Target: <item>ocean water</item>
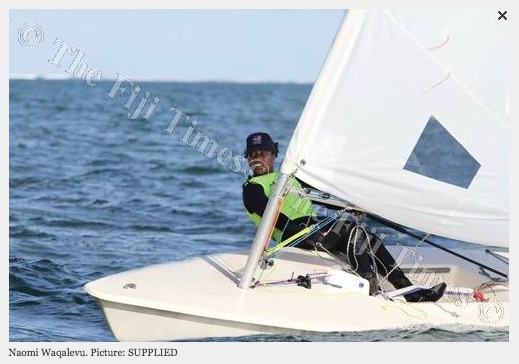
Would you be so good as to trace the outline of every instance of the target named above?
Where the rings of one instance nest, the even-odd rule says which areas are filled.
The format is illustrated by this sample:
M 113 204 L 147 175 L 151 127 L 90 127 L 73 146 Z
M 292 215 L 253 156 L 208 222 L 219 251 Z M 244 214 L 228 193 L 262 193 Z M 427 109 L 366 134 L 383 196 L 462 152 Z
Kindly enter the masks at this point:
M 9 342 L 115 342 L 96 302 L 82 289 L 85 283 L 110 274 L 142 266 L 219 252 L 249 249 L 255 230 L 245 214 L 241 199 L 241 186 L 247 169 L 242 160 L 245 136 L 254 131 L 267 131 L 278 140 L 283 154 L 311 89 L 310 84 L 168 83 L 134 82 L 140 89 L 133 98 L 128 81 L 114 88 L 114 81 L 104 81 L 92 87 L 78 80 L 10 80 L 9 89 Z M 509 341 L 509 330 L 445 330 L 424 328 L 418 329 L 292 336 L 276 335 L 258 335 L 239 338 L 209 338 L 202 341 L 336 342 L 359 341 L 448 341 Z M 194 135 L 205 136 L 214 142 L 203 147 L 192 144 Z M 397 236 L 387 232 L 389 242 Z M 142 111 L 137 111 L 142 100 Z

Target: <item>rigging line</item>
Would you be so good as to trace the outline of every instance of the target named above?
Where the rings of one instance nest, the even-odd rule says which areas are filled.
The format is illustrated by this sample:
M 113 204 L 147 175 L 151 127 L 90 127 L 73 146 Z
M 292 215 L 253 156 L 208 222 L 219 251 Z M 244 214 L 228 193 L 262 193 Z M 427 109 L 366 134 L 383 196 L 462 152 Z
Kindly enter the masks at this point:
M 303 240 L 309 235 L 317 231 L 331 223 L 336 219 L 345 211 L 340 210 L 333 215 L 327 217 L 319 222 L 309 226 L 303 229 L 297 233 L 265 251 L 264 256 L 268 258 L 273 256 L 280 252 L 283 247 L 287 246 L 291 247 L 296 245 Z
M 393 229 L 408 235 L 414 238 L 422 241 L 437 248 L 469 262 L 493 272 L 499 275 L 508 279 L 509 278 L 508 274 L 503 273 L 484 264 L 462 255 L 444 247 L 429 240 L 420 238 L 419 236 L 413 233 L 408 231 L 402 227 L 389 221 L 375 215 L 367 213 L 367 216 L 372 219 Z
M 485 252 L 495 257 L 503 262 L 508 265 L 509 265 L 509 261 L 505 258 L 494 252 L 489 249 L 485 249 Z
M 434 302 L 435 305 L 441 309 L 455 318 L 459 317 L 460 315 L 455 312 L 456 311 L 451 311 L 447 309 L 441 305 L 437 302 Z
M 351 267 L 345 260 L 345 258 L 341 259 L 338 255 L 340 252 L 337 253 L 337 255 L 325 248 L 323 244 L 321 242 L 317 242 L 314 250 L 316 253 L 316 255 L 322 259 L 326 259 L 326 258 L 320 255 L 319 252 L 318 248 L 319 248 L 326 253 L 331 257 L 332 257 L 336 264 L 340 266 L 343 270 L 349 273 L 355 274 L 355 275 L 359 276 Z
M 359 239 L 359 230 L 364 233 L 365 239 L 362 243 L 361 249 L 366 249 L 366 253 L 371 260 L 371 271 L 374 275 L 380 290 L 381 282 L 378 276 L 379 274 L 376 262 L 378 259 L 372 249 L 371 240 L 368 233 L 364 227 L 358 224 L 358 219 L 356 223 L 353 227 L 349 234 L 347 250 L 348 252 L 347 256 L 350 257 L 349 250 L 350 246 L 353 242 L 353 249 L 356 267 L 359 269 L 358 261 L 356 257 L 357 253 L 357 248 L 356 246 Z M 355 231 L 355 235 L 352 243 L 352 235 Z
M 346 255 L 349 261 L 350 256 L 352 256 L 354 261 L 355 262 L 350 261 L 350 265 L 354 265 L 351 263 L 355 263 L 355 267 L 354 269 L 355 271 L 359 270 L 359 263 L 357 257 L 358 252 L 356 247 L 359 233 L 358 230 L 361 229 L 358 224 L 358 221 L 356 221 L 355 224 L 350 231 L 347 242 L 346 249 Z M 353 250 L 352 254 L 350 254 L 350 249 L 354 249 Z M 366 238 L 369 240 L 369 237 Z M 367 249 L 367 246 L 366 248 L 363 249 Z
M 293 235 L 298 237 L 298 239 L 290 242 L 284 245 L 291 247 L 296 245 L 303 240 L 308 236 L 324 227 L 332 222 L 333 222 L 333 217 L 329 217 L 324 220 L 320 222 L 310 226 L 302 230 L 297 234 Z M 299 233 L 304 232 L 304 235 Z
M 396 265 L 383 277 L 384 280 L 389 282 L 388 278 L 391 273 L 398 268 L 398 264 L 394 264 Z M 415 245 L 415 247 L 419 247 L 424 241 L 425 240 L 430 236 L 430 234 L 426 234 L 420 241 L 419 243 Z

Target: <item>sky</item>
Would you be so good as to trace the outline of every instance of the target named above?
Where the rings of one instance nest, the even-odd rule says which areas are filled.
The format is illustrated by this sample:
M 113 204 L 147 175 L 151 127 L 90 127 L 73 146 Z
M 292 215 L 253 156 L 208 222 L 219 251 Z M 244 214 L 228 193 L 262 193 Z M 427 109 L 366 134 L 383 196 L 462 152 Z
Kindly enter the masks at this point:
M 135 80 L 141 79 L 195 81 L 207 80 L 252 82 L 259 81 L 313 83 L 317 76 L 345 12 L 343 9 L 278 10 L 274 9 L 240 10 L 169 9 L 135 10 L 120 9 L 80 10 L 9 10 L 9 77 L 22 77 L 35 76 L 59 77 L 72 76 L 68 70 L 76 58 L 90 69 L 98 70 L 103 79 L 113 79 L 122 74 Z

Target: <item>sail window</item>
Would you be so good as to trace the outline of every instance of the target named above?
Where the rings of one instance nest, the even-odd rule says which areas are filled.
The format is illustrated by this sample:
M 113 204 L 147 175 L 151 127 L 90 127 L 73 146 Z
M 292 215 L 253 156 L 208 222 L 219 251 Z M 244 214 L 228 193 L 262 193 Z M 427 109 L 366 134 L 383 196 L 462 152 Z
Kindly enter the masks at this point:
M 481 165 L 443 126 L 434 116 L 431 116 L 426 125 L 404 167 L 404 169 L 436 180 L 464 188 L 468 188 L 478 171 Z

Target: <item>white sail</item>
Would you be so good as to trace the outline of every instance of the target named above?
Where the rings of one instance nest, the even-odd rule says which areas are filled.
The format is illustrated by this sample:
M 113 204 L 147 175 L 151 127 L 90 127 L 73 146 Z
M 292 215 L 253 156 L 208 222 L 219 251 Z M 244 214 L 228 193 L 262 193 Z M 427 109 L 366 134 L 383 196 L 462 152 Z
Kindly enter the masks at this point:
M 507 104 L 509 65 L 508 28 L 506 21 L 499 21 L 497 11 L 487 10 L 414 11 L 408 10 L 350 10 L 345 18 L 293 135 L 281 168 L 282 173 L 293 173 L 302 180 L 319 189 L 330 193 L 393 222 L 429 233 L 455 239 L 498 246 L 508 246 L 508 125 Z

